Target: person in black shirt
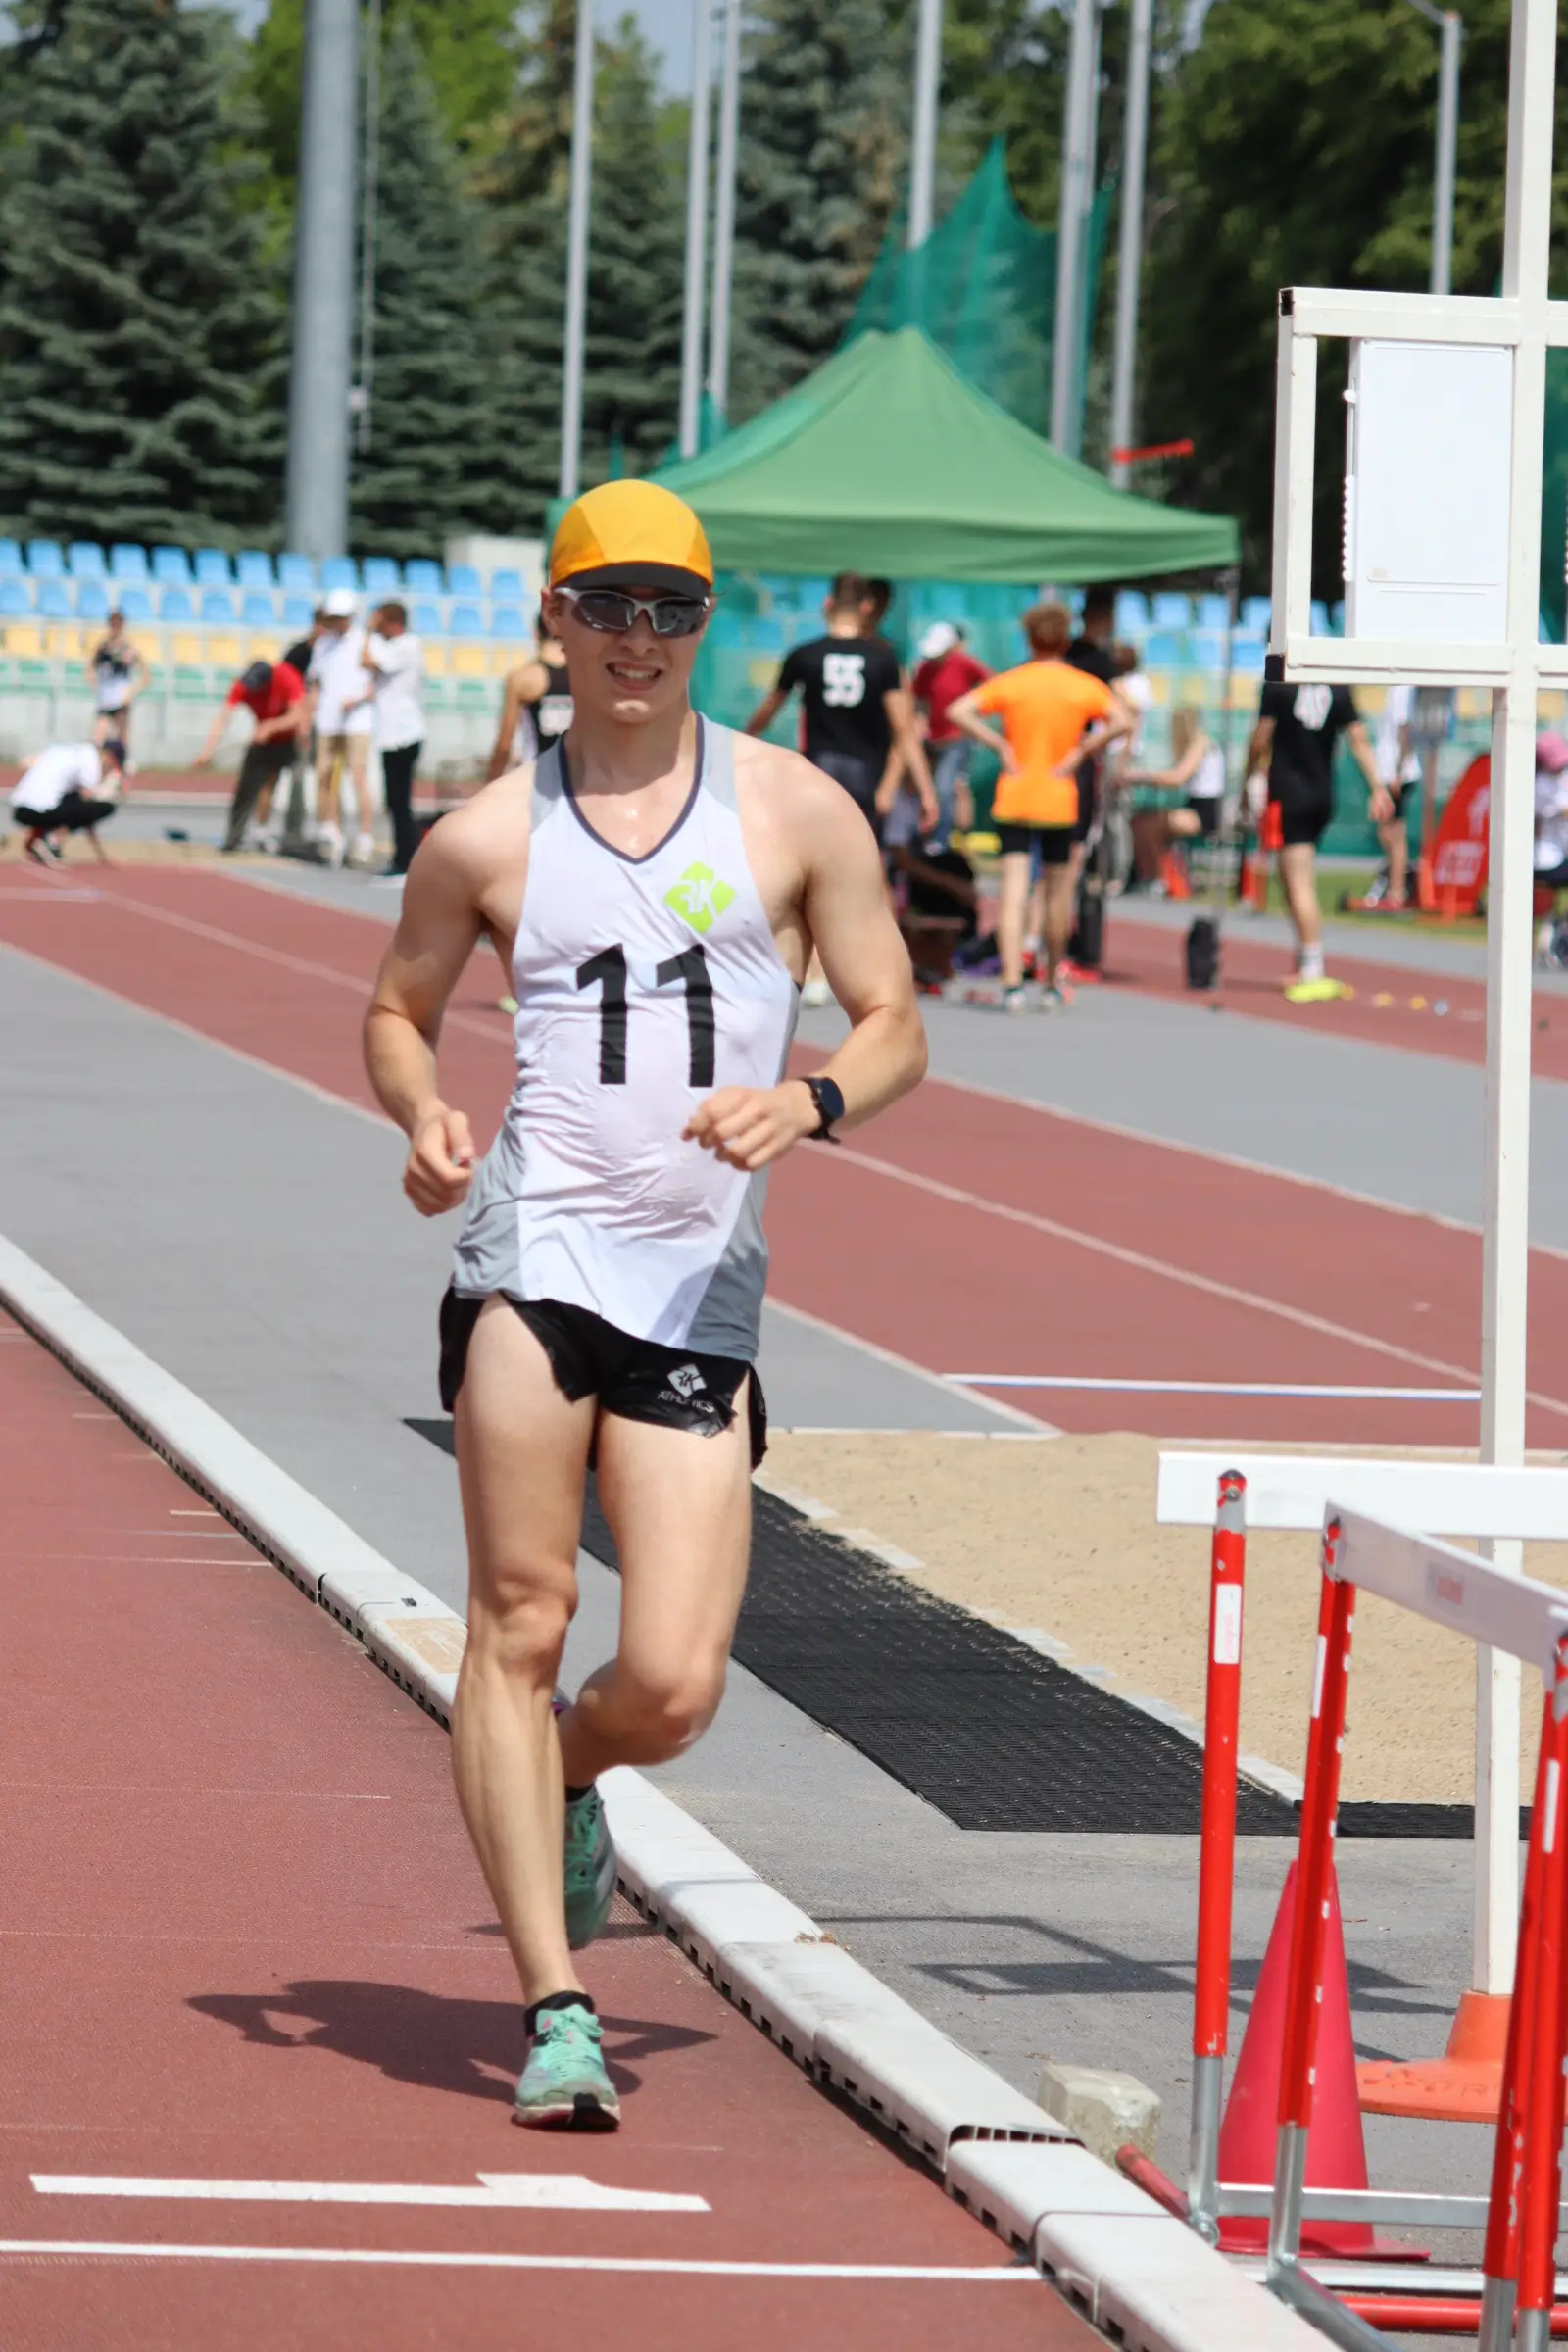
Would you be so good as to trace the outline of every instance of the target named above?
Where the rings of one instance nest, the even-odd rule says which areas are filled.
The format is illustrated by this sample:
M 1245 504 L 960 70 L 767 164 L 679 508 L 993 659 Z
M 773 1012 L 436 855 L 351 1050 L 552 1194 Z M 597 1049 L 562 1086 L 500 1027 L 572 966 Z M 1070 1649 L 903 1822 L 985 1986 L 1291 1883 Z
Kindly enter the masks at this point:
M 1286 999 L 1296 1004 L 1325 1001 L 1349 994 L 1345 984 L 1325 974 L 1315 870 L 1316 846 L 1334 813 L 1333 767 L 1338 739 L 1344 734 L 1368 785 L 1372 822 L 1387 822 L 1393 805 L 1378 773 L 1373 750 L 1348 688 L 1343 685 L 1267 683 L 1262 690 L 1259 716 L 1248 751 L 1249 777 L 1267 771 L 1267 801 L 1279 808 L 1281 879 L 1298 944 L 1296 978 L 1285 986 Z
M 802 692 L 805 719 L 804 748 L 807 758 L 843 785 L 877 831 L 885 779 L 895 789 L 901 769 L 913 779 L 926 824 L 937 821 L 938 808 L 909 698 L 903 686 L 897 656 L 884 638 L 868 632 L 864 613 L 869 584 L 857 574 L 840 574 L 824 607 L 828 634 L 796 647 L 784 660 L 775 686 L 753 712 L 745 731 L 756 736 L 764 733 L 794 691 Z

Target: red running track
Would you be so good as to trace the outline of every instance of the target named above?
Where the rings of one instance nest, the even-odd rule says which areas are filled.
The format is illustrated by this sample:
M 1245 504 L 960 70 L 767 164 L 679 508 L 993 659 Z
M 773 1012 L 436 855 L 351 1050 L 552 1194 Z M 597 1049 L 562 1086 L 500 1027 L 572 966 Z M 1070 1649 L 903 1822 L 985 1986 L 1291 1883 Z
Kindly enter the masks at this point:
M 933 1081 L 839 1152 L 798 1152 L 776 1174 L 769 1208 L 775 1298 L 932 1370 L 1429 1388 L 1476 1383 L 1481 1255 L 1474 1232 L 940 1081 Z M 20 873 L 0 891 L 0 939 L 337 1097 L 374 1110 L 359 1056 L 359 1020 L 385 934 L 379 923 L 223 876 L 188 869 L 147 869 L 69 886 Z M 1038 1417 L 1077 1430 L 1143 1428 L 1166 1437 L 1394 1444 L 1474 1444 L 1474 1405 L 1011 1391 Z M 483 953 L 466 975 L 442 1038 L 443 1088 L 488 1132 L 510 1086 L 509 1030 L 495 1004 L 501 977 Z M 1532 1261 L 1531 1444 L 1556 1449 L 1568 1443 L 1568 1258 L 1537 1250 Z
M 538 2136 L 511 2125 L 511 2083 L 523 2051 L 515 1984 L 449 1788 L 446 1738 L 357 1648 L 27 1335 L 0 1317 L 0 1489 L 8 1498 L 1 1592 L 10 1687 L 0 1729 L 5 2035 L 0 2036 L 0 2336 L 8 2351 L 254 2352 L 374 2344 L 387 2352 L 632 2340 L 654 2352 L 796 2352 L 803 2342 L 919 2348 L 1089 2346 L 1090 2329 L 931 2180 L 825 2098 L 624 1905 L 587 1961 L 626 2114 L 616 2137 Z M 172 2197 L 168 2183 L 382 2183 L 477 2188 L 480 2176 L 583 2177 L 604 2188 L 705 2199 L 708 2212 L 487 2209 Z M 886 2268 L 887 2278 L 802 2277 L 801 2265 Z M 99 2183 L 86 2193 L 39 2189 L 34 2180 Z M 757 2276 L 705 2273 L 706 2264 L 761 2265 Z

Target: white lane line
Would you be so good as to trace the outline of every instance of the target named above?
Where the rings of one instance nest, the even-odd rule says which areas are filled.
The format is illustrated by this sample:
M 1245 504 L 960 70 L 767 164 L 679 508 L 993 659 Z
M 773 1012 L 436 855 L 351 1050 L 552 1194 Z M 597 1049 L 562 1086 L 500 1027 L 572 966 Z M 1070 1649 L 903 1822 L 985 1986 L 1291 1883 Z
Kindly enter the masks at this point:
M 1480 1389 L 1427 1389 L 1395 1387 L 1214 1382 L 1065 1376 L 1032 1376 L 955 1372 L 943 1376 L 957 1384 L 971 1386 L 1102 1392 L 1238 1396 L 1311 1398 L 1475 1402 L 1481 1398 Z
M 1022 2281 L 1041 2286 L 1040 2274 L 1029 2267 L 736 2262 L 574 2255 L 259 2246 L 0 2238 L 0 2257 L 64 2257 L 172 2261 L 287 2262 L 454 2269 L 815 2280 L 985 2283 Z
M 950 1385 L 946 1376 L 812 1313 L 789 1303 L 770 1292 L 764 1301 L 767 1308 L 810 1329 L 826 1335 L 930 1386 L 947 1393 Z M 982 1411 L 1009 1419 L 1034 1435 L 1058 1436 L 1064 1433 L 1034 1415 L 1028 1414 L 998 1399 L 976 1396 L 971 1401 Z
M 30 2176 L 34 2191 L 44 2195 L 324 2204 L 708 2214 L 711 2207 L 700 2195 L 609 2186 L 577 2175 L 479 2173 L 476 2185 L 241 2180 L 236 2180 L 82 2176 Z
M 860 1168 L 944 1200 L 999 1218 L 1201 1294 L 1287 1321 L 1295 1326 L 1459 1382 L 1476 1380 L 1475 1368 L 1433 1357 L 1267 1297 L 1183 1267 L 1034 1212 L 1024 1210 L 846 1147 L 830 1155 L 833 1168 Z M 1526 1398 L 1541 1408 L 1568 1418 L 1568 1403 L 1530 1390 Z

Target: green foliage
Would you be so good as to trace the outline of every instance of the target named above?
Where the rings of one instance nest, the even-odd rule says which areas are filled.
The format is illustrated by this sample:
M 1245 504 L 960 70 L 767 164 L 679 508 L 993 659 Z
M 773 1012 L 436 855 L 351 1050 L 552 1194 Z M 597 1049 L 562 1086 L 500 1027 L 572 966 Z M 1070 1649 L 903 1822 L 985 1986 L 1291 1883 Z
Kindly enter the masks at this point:
M 493 416 L 484 331 L 479 208 L 461 186 L 434 81 L 413 24 L 405 14 L 391 23 L 382 57 L 374 281 L 374 348 L 369 448 L 356 460 L 352 483 L 352 537 L 357 550 L 397 554 L 441 545 L 448 535 L 485 523 L 493 514 L 497 488 L 486 465 Z
M 755 413 L 823 362 L 837 347 L 905 188 L 910 63 L 908 25 L 894 34 L 872 0 L 760 0 L 748 39 L 741 106 L 731 413 L 737 422 Z
M 73 0 L 58 38 L 11 72 L 25 76 L 0 218 L 7 271 L 0 297 L 0 517 L 10 530 L 46 536 L 233 542 L 272 523 L 277 496 L 278 295 L 260 259 L 254 226 L 240 206 L 245 173 L 230 145 L 246 126 L 233 116 L 217 28 L 160 0 Z

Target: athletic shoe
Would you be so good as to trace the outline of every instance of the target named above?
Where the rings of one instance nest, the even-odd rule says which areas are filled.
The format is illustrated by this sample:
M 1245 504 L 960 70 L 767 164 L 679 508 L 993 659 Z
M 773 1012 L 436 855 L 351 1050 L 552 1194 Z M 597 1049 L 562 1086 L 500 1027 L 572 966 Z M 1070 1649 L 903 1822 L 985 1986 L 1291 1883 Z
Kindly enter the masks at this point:
M 802 987 L 801 1004 L 804 1008 L 820 1008 L 829 1005 L 834 1002 L 832 991 L 825 978 L 808 980 Z
M 1102 973 L 1099 968 L 1077 964 L 1072 959 L 1064 957 L 1057 967 L 1058 979 L 1074 988 L 1085 984 L 1097 985 L 1102 982 Z
M 606 2131 L 615 2129 L 620 2119 L 619 2100 L 603 2062 L 601 2023 L 590 2009 L 576 2005 L 538 2012 L 534 2038 L 514 2095 L 514 2121 L 528 2127 Z
M 565 1805 L 564 1877 L 565 1920 L 569 1948 L 580 1949 L 595 1940 L 604 1929 L 615 1889 L 616 1874 L 615 1856 L 598 1788 L 591 1787 L 583 1795 Z
M 1040 1000 L 1040 1009 L 1046 1013 L 1054 1013 L 1066 1010 L 1072 1002 L 1072 993 L 1060 983 L 1044 988 Z
M 1003 990 L 999 1001 L 1002 1010 L 1012 1015 L 1026 1014 L 1034 1008 L 1035 997 L 1030 985 L 1022 983 Z
M 1283 992 L 1287 1002 L 1294 1004 L 1313 1004 L 1348 999 L 1353 995 L 1352 987 L 1324 973 L 1314 978 L 1298 978 L 1286 985 Z
M 340 827 L 334 822 L 323 822 L 318 829 L 317 838 L 318 848 L 323 855 L 324 860 L 330 867 L 337 868 L 343 865 L 345 858 L 345 840 Z
M 47 868 L 63 866 L 65 860 L 62 853 L 56 845 L 44 836 L 26 844 L 25 853 L 30 859 Z
M 364 868 L 372 865 L 376 855 L 376 845 L 373 835 L 362 831 L 356 839 L 354 854 L 354 862 Z

